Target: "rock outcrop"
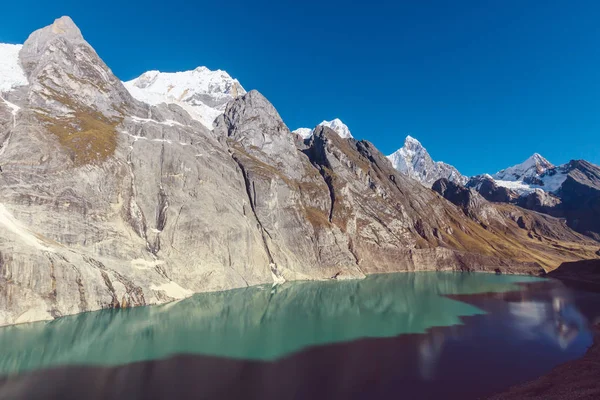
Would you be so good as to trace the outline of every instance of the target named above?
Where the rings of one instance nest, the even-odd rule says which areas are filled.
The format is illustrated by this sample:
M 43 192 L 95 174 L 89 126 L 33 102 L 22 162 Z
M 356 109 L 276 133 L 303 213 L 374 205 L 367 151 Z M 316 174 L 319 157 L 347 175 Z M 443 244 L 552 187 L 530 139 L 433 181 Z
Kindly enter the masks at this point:
M 482 209 L 471 215 L 397 170 L 370 142 L 342 138 L 327 126 L 318 127 L 306 144 L 291 133 L 273 106 L 259 93 L 253 90 L 230 101 L 210 131 L 176 104 L 149 105 L 135 100 L 84 39 L 75 24 L 66 17 L 32 34 L 21 50 L 20 61 L 29 83 L 1 94 L 0 115 L 0 325 L 34 321 L 108 307 L 116 308 L 167 302 L 202 292 L 297 279 L 359 278 L 371 273 L 422 270 L 473 270 L 536 273 L 543 267 L 549 270 L 564 261 L 595 257 L 598 246 L 563 226 L 560 239 L 555 225 L 547 234 L 519 209 L 501 210 L 482 200 Z M 528 229 L 517 228 L 519 217 Z
M 491 202 L 502 202 L 511 203 L 519 198 L 519 194 L 509 188 L 498 186 L 493 178 L 488 175 L 477 175 L 479 176 L 471 177 L 465 185 L 468 188 L 472 188 L 476 190 L 487 200 Z

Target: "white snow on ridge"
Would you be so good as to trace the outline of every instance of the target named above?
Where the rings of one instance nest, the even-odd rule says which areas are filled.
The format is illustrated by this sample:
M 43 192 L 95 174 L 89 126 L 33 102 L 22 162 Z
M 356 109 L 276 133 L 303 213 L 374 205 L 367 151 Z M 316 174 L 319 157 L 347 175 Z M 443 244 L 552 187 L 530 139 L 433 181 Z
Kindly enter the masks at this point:
M 313 130 L 308 128 L 299 128 L 291 132 L 300 135 L 303 139 L 307 139 L 311 137 L 313 132 Z
M 567 176 L 564 165 L 556 167 L 538 153 L 535 153 L 522 163 L 502 170 L 492 176 L 498 186 L 505 187 L 513 190 L 522 195 L 528 194 L 538 189 L 548 192 L 555 192 L 560 189 Z
M 528 194 L 535 191 L 535 187 L 532 187 L 532 185 L 527 184 L 522 181 L 494 180 L 498 186 L 507 188 L 515 191 L 520 195 Z M 475 188 L 478 189 L 480 188 Z
M 543 184 L 543 185 L 530 184 L 526 183 L 521 180 L 516 181 L 500 180 L 494 180 L 498 186 L 509 188 L 515 191 L 520 195 L 528 194 L 533 192 L 538 189 L 548 192 L 555 192 L 559 190 L 567 177 L 567 174 L 562 172 L 558 172 L 554 175 L 543 175 L 539 178 Z
M 535 153 L 522 163 L 502 170 L 493 175 L 494 179 L 510 181 L 516 181 L 539 176 L 549 169 L 555 166 L 552 164 L 538 153 Z
M 123 83 L 131 95 L 138 100 L 153 105 L 164 103 L 172 103 L 181 106 L 194 118 L 211 130 L 215 119 L 224 112 L 226 104 L 231 100 L 246 93 L 238 80 L 232 78 L 227 72 L 220 70 L 212 71 L 205 67 L 199 67 L 191 71 L 165 73 L 158 71 L 148 71 L 137 78 Z
M 28 81 L 19 63 L 19 53 L 23 45 L 16 45 L 0 43 L 0 92 L 7 92 L 19 86 L 23 86 L 28 84 Z
M 336 118 L 328 122 L 325 120 L 316 126 L 325 126 L 331 129 L 337 133 L 340 137 L 345 138 L 353 138 L 353 137 L 347 125 L 343 123 L 340 119 Z M 302 138 L 307 139 L 311 137 L 315 129 L 303 128 L 299 128 L 291 132 L 301 136 Z
M 322 121 L 318 126 L 325 126 L 335 131 L 340 137 L 345 138 L 353 138 L 353 137 L 347 125 L 345 125 L 340 119 L 336 118 L 330 121 Z

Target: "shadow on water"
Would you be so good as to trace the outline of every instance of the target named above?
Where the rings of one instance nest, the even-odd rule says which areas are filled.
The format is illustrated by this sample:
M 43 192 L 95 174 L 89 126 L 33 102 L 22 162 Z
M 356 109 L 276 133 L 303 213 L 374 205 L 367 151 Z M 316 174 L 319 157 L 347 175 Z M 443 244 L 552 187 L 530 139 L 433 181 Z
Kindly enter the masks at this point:
M 0 330 L 0 371 L 5 374 L 65 365 L 86 365 L 90 367 L 57 368 L 13 377 L 0 387 L 0 397 L 11 391 L 26 398 L 78 395 L 89 397 L 92 382 L 97 398 L 118 395 L 123 398 L 228 397 L 301 397 L 368 398 L 404 395 L 412 399 L 439 396 L 446 398 L 475 398 L 540 375 L 558 364 L 581 356 L 592 341 L 589 320 L 598 316 L 580 311 L 600 311 L 598 296 L 584 294 L 565 288 L 561 283 L 524 277 L 450 273 L 408 273 L 374 276 L 360 281 L 291 283 L 273 288 L 266 286 L 198 295 L 184 301 L 163 306 L 90 313 L 60 319 L 52 322 L 11 327 Z M 91 367 L 119 365 L 138 361 L 159 359 L 112 368 Z

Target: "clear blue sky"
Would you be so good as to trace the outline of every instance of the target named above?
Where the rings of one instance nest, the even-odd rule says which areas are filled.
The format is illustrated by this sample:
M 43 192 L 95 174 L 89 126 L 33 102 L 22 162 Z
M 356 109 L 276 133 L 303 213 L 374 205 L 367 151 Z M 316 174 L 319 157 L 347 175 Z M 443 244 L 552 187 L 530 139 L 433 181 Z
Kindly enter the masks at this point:
M 226 70 L 248 89 L 258 89 L 273 103 L 291 129 L 303 126 L 312 127 L 323 119 L 342 118 L 356 137 L 370 140 L 387 155 L 399 147 L 408 133 L 423 142 L 434 158 L 451 163 L 468 175 L 491 172 L 522 161 L 536 151 L 556 164 L 581 157 L 600 165 L 600 2 L 580 0 L 410 1 L 293 1 L 155 1 L 20 1 L 1 5 L 0 42 L 23 43 L 31 31 L 49 24 L 60 15 L 70 15 L 99 54 L 120 78 L 127 81 L 150 69 L 173 71 L 191 69 L 200 65 Z

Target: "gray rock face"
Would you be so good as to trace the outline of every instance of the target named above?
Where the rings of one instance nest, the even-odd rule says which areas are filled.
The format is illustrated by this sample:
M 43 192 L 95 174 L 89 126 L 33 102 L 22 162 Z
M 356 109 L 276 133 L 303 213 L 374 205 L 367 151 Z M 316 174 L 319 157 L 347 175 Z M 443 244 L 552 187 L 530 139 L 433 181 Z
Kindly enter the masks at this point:
M 32 33 L 25 43 L 20 53 L 21 64 L 29 81 L 29 99 L 30 106 L 54 111 L 58 116 L 80 111 L 82 107 L 89 107 L 107 117 L 118 115 L 118 109 L 132 103 L 132 97 L 84 39 L 80 31 L 69 17 L 62 17 L 49 26 Z
M 487 200 L 493 202 L 502 202 L 511 203 L 517 200 L 519 196 L 519 194 L 505 187 L 498 186 L 492 177 L 488 175 L 480 175 L 469 178 L 469 181 L 464 185 L 468 188 L 473 188 Z
M 600 167 L 592 164 L 584 160 L 574 160 L 565 165 L 565 170 L 568 171 L 567 177 L 558 192 L 562 202 L 560 209 L 564 214 L 570 227 L 579 232 L 581 232 L 600 241 Z
M 577 250 L 562 251 L 519 232 L 490 231 L 437 194 L 394 170 L 390 162 L 369 142 L 344 139 L 326 127 L 320 127 L 307 144 L 296 141 L 271 104 L 255 90 L 231 101 L 211 132 L 176 104 L 152 106 L 135 101 L 90 47 L 70 19 L 64 18 L 30 36 L 23 48 L 20 59 L 30 84 L 4 94 L 0 106 L 0 291 L 0 325 L 46 319 L 96 309 L 161 303 L 187 297 L 193 293 L 296 279 L 359 278 L 368 273 L 432 269 L 495 270 L 529 273 L 565 260 L 589 257 L 587 242 L 575 235 L 564 240 L 577 243 Z M 517 226 L 512 215 L 502 214 L 499 220 Z M 541 253 L 552 250 L 552 260 L 546 263 Z

